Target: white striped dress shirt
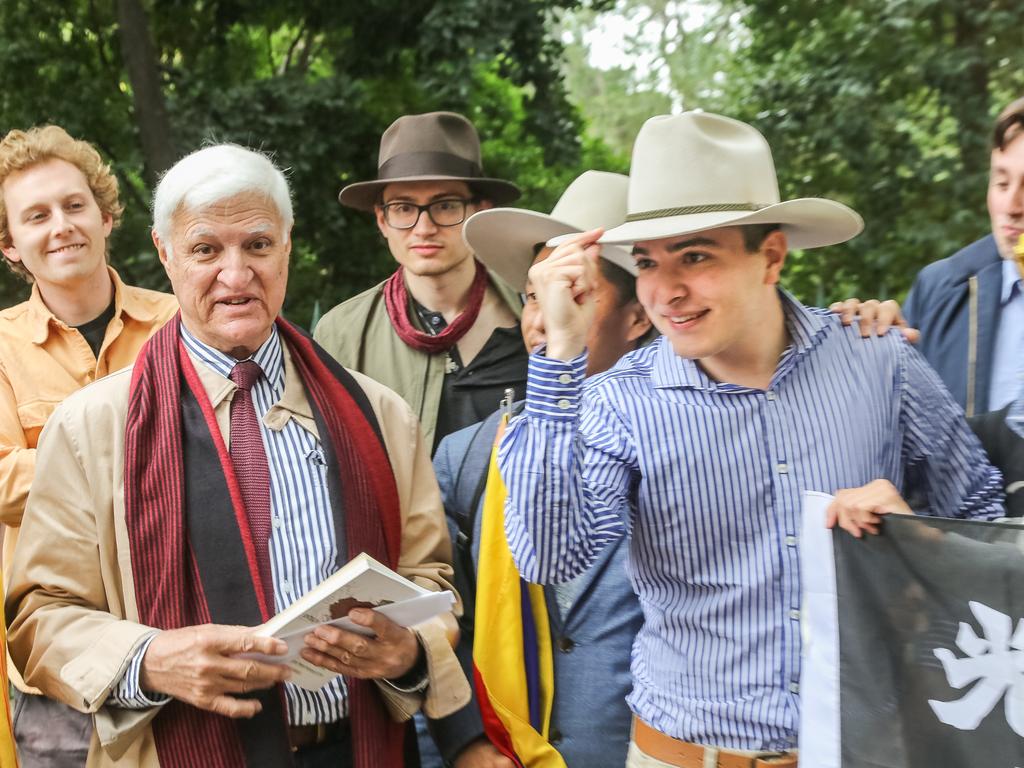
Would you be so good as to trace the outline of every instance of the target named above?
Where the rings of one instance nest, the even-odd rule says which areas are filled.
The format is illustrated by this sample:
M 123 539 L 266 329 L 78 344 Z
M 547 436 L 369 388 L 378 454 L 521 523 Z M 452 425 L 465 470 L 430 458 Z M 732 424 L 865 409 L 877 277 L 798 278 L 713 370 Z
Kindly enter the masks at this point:
M 679 357 L 665 338 L 624 358 L 612 370 L 583 383 L 586 354 L 568 363 L 531 355 L 526 410 L 509 428 L 500 447 L 500 467 L 509 491 L 505 526 L 517 565 L 529 581 L 562 582 L 585 570 L 603 547 L 624 532 L 631 534 L 629 571 L 646 619 L 633 649 L 631 709 L 650 725 L 674 737 L 727 748 L 778 750 L 795 748 L 799 706 L 800 638 L 799 534 L 802 491 L 834 492 L 886 477 L 899 488 L 910 466 L 926 479 L 930 514 L 995 518 L 1001 514 L 1000 476 L 987 460 L 954 401 L 922 358 L 895 333 L 867 340 L 823 310 L 809 310 L 780 292 L 791 340 L 766 391 L 712 381 L 695 362 Z
M 276 610 L 282 610 L 337 570 L 337 543 L 326 478 L 326 464 L 319 440 L 295 419 L 290 417 L 280 430 L 270 429 L 263 420 L 267 413 L 283 394 L 285 373 L 282 345 L 275 326 L 270 338 L 251 357 L 265 373 L 252 388 L 253 405 L 260 423 L 271 479 L 271 534 L 270 551 Z M 286 682 L 285 691 L 289 724 L 300 725 L 333 722 L 347 716 L 347 693 L 343 678 L 339 676 L 319 691 L 310 692 Z M 136 654 L 121 682 L 112 693 L 110 703 L 131 708 L 140 708 L 160 703 L 146 698 L 138 686 L 141 661 L 151 637 Z M 195 359 L 227 379 L 237 360 L 197 340 L 182 324 L 181 331 L 184 346 Z

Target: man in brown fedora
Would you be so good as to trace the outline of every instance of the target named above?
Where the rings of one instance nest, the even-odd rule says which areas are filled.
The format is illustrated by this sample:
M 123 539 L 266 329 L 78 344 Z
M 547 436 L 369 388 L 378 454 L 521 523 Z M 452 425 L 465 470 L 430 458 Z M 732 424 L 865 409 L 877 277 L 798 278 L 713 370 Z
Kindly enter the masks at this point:
M 1000 480 L 965 423 L 962 412 L 921 357 L 897 332 L 864 341 L 836 315 L 804 306 L 778 286 L 788 249 L 821 247 L 849 240 L 863 228 L 859 215 L 840 203 L 821 199 L 780 200 L 772 154 L 763 136 L 751 126 L 718 115 L 692 112 L 649 119 L 635 141 L 625 224 L 569 236 L 529 274 L 546 323 L 546 347 L 531 356 L 525 414 L 511 421 L 500 446 L 500 467 L 509 492 L 504 528 L 518 569 L 529 582 L 564 583 L 579 575 L 623 535 L 629 537 L 628 572 L 645 616 L 631 654 L 633 738 L 626 764 L 631 768 L 713 765 L 795 767 L 800 706 L 801 588 L 799 571 L 801 503 L 804 490 L 835 494 L 828 518 L 856 537 L 878 532 L 884 514 L 911 511 L 897 490 L 912 467 L 927 490 L 924 514 L 984 518 L 1002 515 Z M 600 243 L 631 244 L 637 270 L 636 295 L 662 337 L 585 383 L 587 330 L 594 316 L 594 276 Z
M 338 196 L 343 205 L 374 213 L 378 227 L 400 268 L 387 280 L 330 310 L 315 328 L 315 339 L 345 366 L 367 374 L 403 396 L 419 417 L 427 442 L 434 447 L 448 433 L 481 420 L 493 411 L 507 386 L 524 390 L 526 358 L 517 322 L 521 306 L 518 296 L 477 261 L 463 238 L 463 223 L 473 212 L 517 200 L 520 190 L 508 181 L 485 177 L 481 164 L 479 137 L 471 123 L 464 117 L 447 111 L 399 117 L 381 136 L 377 179 L 347 185 Z

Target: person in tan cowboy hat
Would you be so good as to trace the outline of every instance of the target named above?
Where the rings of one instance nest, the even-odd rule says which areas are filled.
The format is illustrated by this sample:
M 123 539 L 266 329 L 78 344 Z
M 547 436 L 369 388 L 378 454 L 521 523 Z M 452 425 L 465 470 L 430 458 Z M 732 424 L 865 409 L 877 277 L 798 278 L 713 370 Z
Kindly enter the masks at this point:
M 624 571 L 626 548 L 618 544 L 607 548 L 597 562 L 570 585 L 545 588 L 552 648 L 562 648 L 552 658 L 554 693 L 547 740 L 538 738 L 537 748 L 544 751 L 547 766 L 562 758 L 565 765 L 592 768 L 622 768 L 629 739 L 630 714 L 625 702 L 630 687 L 629 652 L 641 620 L 639 604 Z M 546 258 L 552 250 L 543 244 L 554 236 L 624 221 L 628 178 L 620 174 L 588 170 L 570 184 L 550 214 L 507 208 L 494 208 L 474 214 L 466 223 L 465 237 L 480 259 L 510 285 L 526 294 L 521 326 L 527 350 L 544 343 L 545 322 L 526 274 L 530 266 Z M 484 519 L 494 511 L 484 498 L 495 491 L 484 484 L 503 411 L 497 411 L 483 421 L 443 438 L 434 459 L 455 548 L 456 585 L 464 605 L 459 657 L 468 663 L 475 647 L 494 650 L 518 641 L 507 632 L 497 631 L 475 607 L 494 602 L 495 564 L 480 556 Z M 650 337 L 651 325 L 636 298 L 633 260 L 626 248 L 609 247 L 603 251 L 595 281 L 597 311 L 589 330 L 589 375 L 600 373 Z M 475 700 L 451 716 L 431 722 L 431 732 L 443 756 L 456 768 L 513 768 L 516 764 L 486 738 L 479 701 Z M 518 755 L 523 764 L 542 764 L 540 754 Z
M 369 375 L 403 396 L 420 419 L 428 444 L 435 446 L 443 435 L 479 420 L 494 410 L 506 387 L 524 385 L 526 360 L 517 323 L 521 305 L 518 296 L 477 261 L 462 236 L 464 221 L 476 211 L 515 201 L 520 190 L 510 182 L 485 176 L 481 165 L 480 144 L 475 128 L 465 117 L 447 111 L 399 117 L 381 138 L 377 179 L 348 185 L 338 194 L 341 204 L 372 213 L 399 267 L 389 279 L 335 307 L 321 319 L 314 336 L 343 365 Z
M 828 521 L 855 536 L 877 532 L 886 513 L 911 511 L 897 491 L 911 467 L 928 490 L 924 514 L 987 518 L 1002 515 L 999 475 L 988 463 L 955 402 L 917 352 L 897 332 L 864 341 L 835 314 L 804 306 L 778 285 L 789 247 L 823 247 L 853 238 L 863 227 L 859 215 L 838 202 L 813 198 L 781 201 L 769 145 L 754 127 L 719 115 L 691 112 L 648 119 L 639 134 L 633 152 L 626 223 L 567 237 L 529 275 L 545 316 L 547 347 L 531 355 L 525 415 L 512 421 L 500 445 L 500 467 L 509 491 L 505 527 L 517 566 L 530 582 L 560 583 L 576 577 L 619 537 L 629 536 L 628 570 L 645 616 L 631 655 L 633 737 L 626 766 L 795 766 L 800 702 L 800 622 L 799 527 L 802 493 L 811 490 L 835 494 Z M 638 271 L 637 296 L 662 336 L 584 384 L 587 327 L 593 315 L 594 260 L 603 243 L 630 244 Z

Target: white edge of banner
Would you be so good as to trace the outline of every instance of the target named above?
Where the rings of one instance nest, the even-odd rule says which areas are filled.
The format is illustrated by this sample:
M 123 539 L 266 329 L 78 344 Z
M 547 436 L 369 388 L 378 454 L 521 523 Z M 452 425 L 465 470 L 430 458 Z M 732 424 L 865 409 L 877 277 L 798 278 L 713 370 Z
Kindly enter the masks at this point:
M 800 544 L 802 657 L 801 661 L 799 746 L 800 764 L 819 768 L 841 768 L 841 746 L 838 638 L 838 613 L 832 531 L 825 527 L 825 512 L 833 497 L 825 493 L 805 491 L 803 495 L 803 508 Z

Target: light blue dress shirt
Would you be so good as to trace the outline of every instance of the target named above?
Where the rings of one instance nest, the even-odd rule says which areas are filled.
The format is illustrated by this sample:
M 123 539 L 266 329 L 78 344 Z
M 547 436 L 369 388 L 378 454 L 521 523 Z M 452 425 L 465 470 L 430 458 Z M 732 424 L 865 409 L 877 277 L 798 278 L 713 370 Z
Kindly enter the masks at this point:
M 525 413 L 511 422 L 500 446 L 500 468 L 509 490 L 505 528 L 517 566 L 529 581 L 563 582 L 584 570 L 604 546 L 625 532 L 630 535 L 629 572 L 643 609 L 644 624 L 633 647 L 631 708 L 643 721 L 676 738 L 733 749 L 782 750 L 796 747 L 799 717 L 800 609 L 799 535 L 802 491 L 833 492 L 886 477 L 899 488 L 909 467 L 918 468 L 927 484 L 929 514 L 989 518 L 1002 515 L 1001 477 L 989 464 L 961 412 L 932 369 L 898 334 L 866 339 L 825 311 L 808 309 L 781 293 L 790 338 L 767 391 L 712 381 L 695 362 L 679 357 L 665 338 L 622 359 L 614 368 L 583 383 L 587 355 L 568 362 L 531 355 Z
M 989 410 L 999 410 L 1016 399 L 1024 383 L 1024 284 L 1017 263 L 1011 259 L 1004 259 L 1002 265 L 1002 285 L 1000 297 L 1001 304 L 993 353 L 992 371 L 988 404 Z

